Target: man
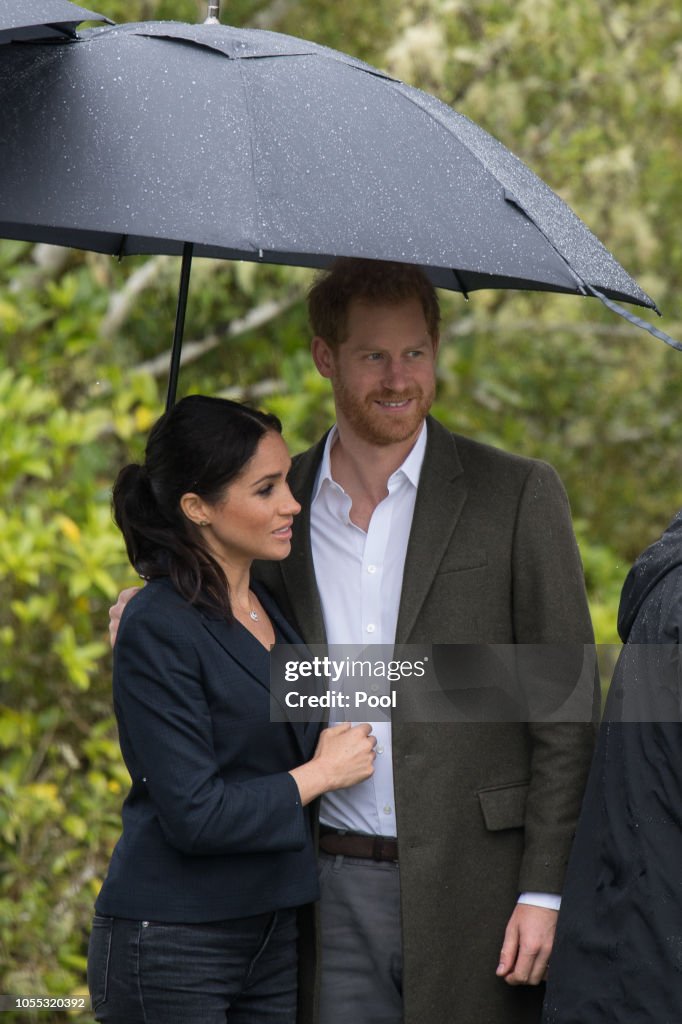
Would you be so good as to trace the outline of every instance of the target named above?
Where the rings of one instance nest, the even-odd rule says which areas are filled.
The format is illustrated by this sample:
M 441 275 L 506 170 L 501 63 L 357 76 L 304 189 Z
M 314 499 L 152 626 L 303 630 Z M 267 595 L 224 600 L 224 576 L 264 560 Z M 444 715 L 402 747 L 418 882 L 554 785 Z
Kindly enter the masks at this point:
M 332 382 L 337 424 L 316 446 L 296 459 L 288 482 L 304 510 L 295 522 L 291 556 L 284 563 L 260 566 L 261 575 L 307 643 L 522 644 L 590 643 L 592 636 L 580 563 L 563 488 L 550 466 L 507 454 L 450 433 L 428 415 L 434 397 L 439 315 L 436 293 L 417 268 L 371 261 L 340 260 L 311 289 L 312 354 L 318 371 Z M 552 943 L 565 864 L 591 754 L 592 726 L 399 722 L 377 726 L 375 776 L 338 799 L 324 801 L 320 807 L 322 980 L 319 1013 L 320 1024 L 525 1024 L 539 1019 L 542 981 Z M 301 1024 L 317 1019 L 305 1009 Z
M 682 786 L 682 655 L 682 509 L 662 535 L 639 556 L 625 579 L 619 606 L 618 631 L 623 643 L 610 687 L 566 878 L 565 892 L 546 997 L 544 1024 L 569 1024 L 578 1020 L 597 1024 L 638 1024 L 680 1020 L 682 1004 L 682 894 L 679 883 L 682 840 L 680 825 L 680 794 Z

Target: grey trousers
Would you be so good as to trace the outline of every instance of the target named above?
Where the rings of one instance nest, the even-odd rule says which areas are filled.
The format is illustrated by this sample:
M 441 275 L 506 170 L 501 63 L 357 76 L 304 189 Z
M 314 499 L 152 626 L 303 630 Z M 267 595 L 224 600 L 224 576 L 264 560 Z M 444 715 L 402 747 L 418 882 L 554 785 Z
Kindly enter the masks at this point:
M 402 1024 L 402 971 L 399 871 L 397 863 L 331 855 L 320 852 L 322 966 L 320 1024 Z

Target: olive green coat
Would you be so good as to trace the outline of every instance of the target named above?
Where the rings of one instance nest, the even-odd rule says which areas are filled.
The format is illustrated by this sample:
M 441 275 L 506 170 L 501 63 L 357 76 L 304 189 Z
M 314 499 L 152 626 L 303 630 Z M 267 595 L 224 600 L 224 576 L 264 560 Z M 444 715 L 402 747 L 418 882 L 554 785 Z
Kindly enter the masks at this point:
M 543 989 L 511 988 L 494 976 L 504 930 L 520 891 L 560 892 L 594 741 L 591 725 L 528 725 L 521 723 L 396 723 L 393 730 L 393 762 L 400 859 L 405 1024 L 527 1024 L 538 1020 Z M 565 492 L 554 470 L 546 464 L 508 454 L 451 433 L 429 417 L 427 443 L 405 563 L 396 642 L 440 644 L 591 643 L 592 633 L 581 568 Z M 258 572 L 307 643 L 324 643 L 324 626 L 314 575 L 309 532 L 310 499 L 325 440 L 295 459 L 289 482 L 303 509 L 295 522 L 291 555 L 284 562 L 261 565 Z M 300 1024 L 313 1024 L 315 1001 L 304 978 Z M 302 941 L 304 977 L 315 961 L 310 936 Z

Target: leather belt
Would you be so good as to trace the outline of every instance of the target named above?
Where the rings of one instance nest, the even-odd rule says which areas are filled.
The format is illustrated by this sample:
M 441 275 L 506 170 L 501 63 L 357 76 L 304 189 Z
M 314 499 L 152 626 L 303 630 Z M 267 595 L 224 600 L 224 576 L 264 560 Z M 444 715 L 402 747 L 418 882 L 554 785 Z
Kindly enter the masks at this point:
M 336 830 L 325 826 L 320 826 L 319 847 L 324 852 L 335 856 L 340 855 L 382 861 L 398 861 L 398 844 L 397 839 L 389 837 L 365 835 L 354 833 L 340 833 Z

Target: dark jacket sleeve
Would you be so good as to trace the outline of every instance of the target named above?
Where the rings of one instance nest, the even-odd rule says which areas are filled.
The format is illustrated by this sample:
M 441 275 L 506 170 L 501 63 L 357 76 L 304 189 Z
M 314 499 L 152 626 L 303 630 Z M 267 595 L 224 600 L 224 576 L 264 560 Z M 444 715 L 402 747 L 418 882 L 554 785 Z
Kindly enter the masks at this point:
M 519 891 L 560 892 L 592 755 L 599 708 L 599 688 L 593 649 L 593 637 L 581 562 L 573 531 L 567 496 L 556 472 L 547 464 L 535 463 L 529 473 L 520 500 L 514 538 L 514 624 L 516 644 L 537 645 L 535 662 L 549 666 L 553 660 L 552 647 L 556 645 L 554 657 L 565 664 L 585 660 L 581 695 L 577 692 L 576 714 L 557 714 L 557 720 L 549 722 L 550 715 L 541 716 L 529 725 L 532 744 L 530 783 L 526 810 L 524 851 L 519 880 Z M 547 669 L 546 688 L 555 686 L 563 668 L 556 663 Z M 533 686 L 541 685 L 542 680 L 534 679 Z M 521 658 L 529 656 L 520 648 Z
M 187 854 L 214 854 L 298 850 L 305 846 L 307 826 L 296 783 L 288 771 L 241 780 L 230 778 L 229 736 L 221 737 L 221 771 L 215 749 L 211 716 L 202 680 L 202 665 L 194 635 L 174 616 L 164 616 L 159 608 L 158 614 L 148 610 L 124 619 L 114 653 L 114 702 L 124 757 L 135 784 L 146 786 L 167 842 Z

